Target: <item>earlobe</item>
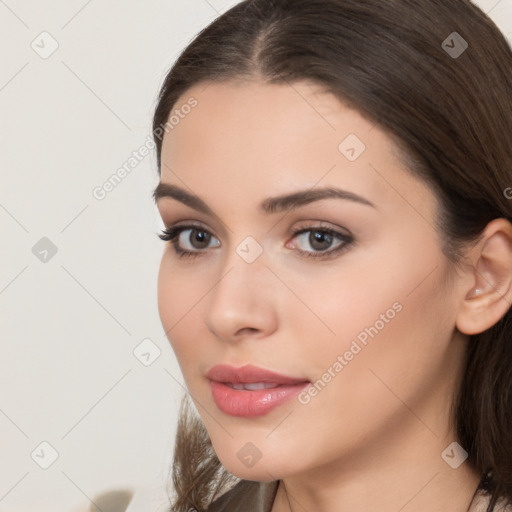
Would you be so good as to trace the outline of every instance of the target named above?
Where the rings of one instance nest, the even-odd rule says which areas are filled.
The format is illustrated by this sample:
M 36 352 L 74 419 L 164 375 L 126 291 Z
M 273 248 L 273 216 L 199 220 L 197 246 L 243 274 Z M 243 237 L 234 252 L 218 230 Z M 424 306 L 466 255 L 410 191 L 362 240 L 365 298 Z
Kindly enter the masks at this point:
M 456 321 L 457 329 L 465 334 L 471 335 L 483 332 L 497 323 L 507 312 L 512 304 L 512 224 L 503 217 L 492 221 L 487 225 L 481 238 L 477 245 L 471 252 L 471 267 L 466 271 L 470 274 L 471 287 L 465 293 Z

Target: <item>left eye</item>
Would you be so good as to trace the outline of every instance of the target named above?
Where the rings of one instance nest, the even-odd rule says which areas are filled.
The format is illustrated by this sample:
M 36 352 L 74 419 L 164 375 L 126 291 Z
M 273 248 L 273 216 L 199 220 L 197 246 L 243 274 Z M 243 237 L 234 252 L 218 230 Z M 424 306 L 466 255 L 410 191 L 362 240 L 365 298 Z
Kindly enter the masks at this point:
M 326 254 L 335 252 L 353 241 L 351 237 L 333 230 L 324 228 L 310 228 L 297 231 L 294 237 L 298 242 L 298 248 L 300 252 L 309 253 L 313 256 L 320 256 Z

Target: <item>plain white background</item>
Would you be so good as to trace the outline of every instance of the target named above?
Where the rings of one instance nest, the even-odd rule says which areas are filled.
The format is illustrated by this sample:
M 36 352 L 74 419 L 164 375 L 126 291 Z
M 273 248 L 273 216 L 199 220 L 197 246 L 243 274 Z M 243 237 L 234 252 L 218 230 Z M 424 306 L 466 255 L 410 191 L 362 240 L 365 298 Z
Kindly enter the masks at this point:
M 156 235 L 161 224 L 150 194 L 158 181 L 154 152 L 143 158 L 119 184 L 99 200 L 92 194 L 143 146 L 151 132 L 151 118 L 159 88 L 167 70 L 197 32 L 238 0 L 50 0 L 0 0 L 1 65 L 0 70 L 1 147 L 0 226 L 0 512 L 83 512 L 96 510 L 121 512 L 132 497 L 131 512 L 164 510 L 166 482 L 171 461 L 177 412 L 182 392 L 182 378 L 160 322 L 156 298 L 156 281 L 163 243 Z M 476 3 L 491 16 L 508 38 L 512 40 L 512 0 L 481 0 Z

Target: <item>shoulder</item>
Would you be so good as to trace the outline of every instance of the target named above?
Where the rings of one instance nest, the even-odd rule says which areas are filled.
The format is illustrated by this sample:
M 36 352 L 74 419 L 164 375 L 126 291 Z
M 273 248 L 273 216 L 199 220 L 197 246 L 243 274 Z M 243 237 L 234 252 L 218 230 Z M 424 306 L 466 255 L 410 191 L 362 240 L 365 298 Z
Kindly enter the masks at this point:
M 274 500 L 278 485 L 278 481 L 268 482 L 257 482 L 245 480 L 241 480 L 231 489 L 219 497 L 207 508 L 208 512 L 270 512 Z

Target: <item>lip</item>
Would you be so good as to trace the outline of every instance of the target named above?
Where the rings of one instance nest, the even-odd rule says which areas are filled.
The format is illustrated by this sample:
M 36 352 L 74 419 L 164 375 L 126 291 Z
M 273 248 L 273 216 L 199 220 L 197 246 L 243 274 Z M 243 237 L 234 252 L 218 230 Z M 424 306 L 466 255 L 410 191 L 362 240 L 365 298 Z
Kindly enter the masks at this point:
M 229 415 L 239 417 L 254 417 L 266 414 L 295 396 L 311 382 L 306 379 L 291 377 L 251 365 L 246 365 L 239 368 L 224 364 L 212 367 L 206 374 L 209 380 L 214 401 L 220 410 Z M 241 384 L 261 383 L 274 384 L 276 385 L 265 389 L 253 390 L 240 390 L 234 389 L 227 384 Z

